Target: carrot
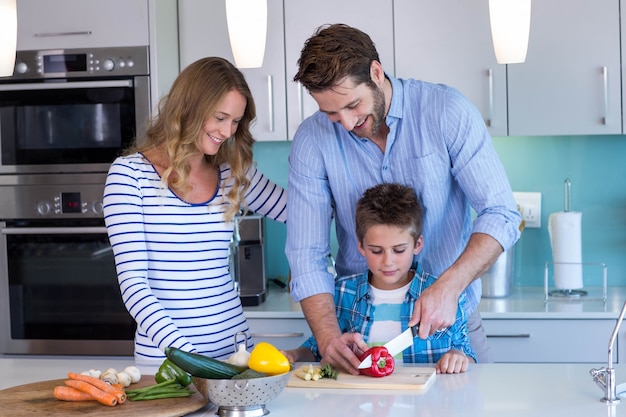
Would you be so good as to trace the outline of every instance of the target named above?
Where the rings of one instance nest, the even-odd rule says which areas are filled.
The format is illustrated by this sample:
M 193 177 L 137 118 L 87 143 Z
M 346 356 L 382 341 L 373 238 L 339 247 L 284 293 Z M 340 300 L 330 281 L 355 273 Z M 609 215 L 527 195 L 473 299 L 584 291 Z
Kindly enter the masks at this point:
M 85 392 L 80 391 L 74 388 L 67 386 L 55 386 L 53 393 L 55 398 L 59 400 L 66 401 L 93 401 L 94 399 L 91 395 Z
M 120 404 L 126 402 L 126 394 L 123 388 L 118 388 L 106 382 L 94 377 L 75 373 L 69 372 L 67 377 L 71 380 L 77 380 L 81 381 L 86 382 L 96 387 L 105 392 L 115 395 L 117 399 Z
M 101 390 L 93 385 L 89 384 L 88 382 L 76 380 L 66 380 L 65 383 L 68 386 L 76 389 L 80 391 L 85 392 L 92 396 L 94 399 L 102 404 L 109 406 L 114 406 L 118 403 L 117 398 L 115 395 Z

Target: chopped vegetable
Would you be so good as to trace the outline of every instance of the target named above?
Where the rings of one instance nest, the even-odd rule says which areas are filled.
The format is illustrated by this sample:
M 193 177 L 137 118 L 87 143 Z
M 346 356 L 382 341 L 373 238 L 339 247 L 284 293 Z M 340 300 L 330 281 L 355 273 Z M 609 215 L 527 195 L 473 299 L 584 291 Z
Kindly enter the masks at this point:
M 384 346 L 375 346 L 364 352 L 359 358 L 362 362 L 367 356 L 371 355 L 372 364 L 371 367 L 359 370 L 361 374 L 376 377 L 383 377 L 391 374 L 394 370 L 394 361 L 393 357 Z
M 133 390 L 127 390 L 126 392 L 130 401 L 150 400 L 167 398 L 186 397 L 190 396 L 194 393 L 188 387 L 184 387 L 179 384 L 173 379 L 146 387 Z
M 70 379 L 65 381 L 66 385 L 88 394 L 94 399 L 102 404 L 109 406 L 115 406 L 118 402 L 117 397 L 113 394 L 106 392 L 87 382 L 79 380 Z
M 311 364 L 306 365 L 299 368 L 294 371 L 295 375 L 300 378 L 307 381 L 311 381 L 311 380 L 315 381 L 322 378 L 322 368 L 318 366 L 314 366 Z
M 286 356 L 279 351 L 276 347 L 266 342 L 260 342 L 255 347 L 250 354 L 250 357 L 248 363 L 248 367 L 258 372 L 266 373 L 271 376 L 285 373 L 290 371 L 291 366 Z
M 64 401 L 94 401 L 94 398 L 90 394 L 76 389 L 68 386 L 54 386 L 53 394 L 56 399 Z
M 338 372 L 333 369 L 331 365 L 327 363 L 322 366 L 314 366 L 311 364 L 303 366 L 295 370 L 294 374 L 298 377 L 304 380 L 309 381 L 314 381 L 318 380 L 322 378 L 328 378 L 337 379 Z
M 248 362 L 250 357 L 250 353 L 246 349 L 245 342 L 238 345 L 237 351 L 226 360 L 227 363 L 239 366 L 246 367 L 248 366 Z
M 184 387 L 189 386 L 192 382 L 191 376 L 185 371 L 169 359 L 165 359 L 159 368 L 155 376 L 155 381 L 158 383 L 164 382 L 168 380 L 175 380 L 179 384 Z
M 334 369 L 333 368 L 331 364 L 327 363 L 322 366 L 322 378 L 331 378 L 336 380 L 338 376 L 338 372 Z

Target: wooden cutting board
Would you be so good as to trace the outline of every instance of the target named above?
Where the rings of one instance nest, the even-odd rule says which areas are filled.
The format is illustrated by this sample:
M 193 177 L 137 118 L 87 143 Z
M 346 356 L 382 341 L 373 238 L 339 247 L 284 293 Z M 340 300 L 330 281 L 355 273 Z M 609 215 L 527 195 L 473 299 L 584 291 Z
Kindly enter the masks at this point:
M 132 401 L 128 400 L 111 408 L 95 401 L 79 402 L 69 402 L 57 400 L 53 396 L 53 390 L 56 385 L 64 385 L 64 379 L 58 379 L 28 384 L 0 390 L 0 417 L 31 416 L 95 416 L 118 417 L 125 416 L 140 417 L 144 416 L 157 417 L 179 417 L 198 410 L 207 404 L 207 400 L 198 392 L 189 397 L 142 401 Z M 130 385 L 129 390 L 155 384 L 154 376 L 144 375 L 138 383 Z M 195 387 L 191 384 L 190 388 L 195 391 Z
M 293 372 L 287 384 L 288 387 L 313 388 L 345 388 L 389 390 L 424 390 L 430 386 L 434 380 L 436 372 L 435 368 L 423 367 L 397 367 L 392 374 L 384 377 L 378 378 L 362 375 L 353 375 L 340 372 L 336 380 L 329 378 L 325 378 L 314 381 L 306 381 L 298 377 Z

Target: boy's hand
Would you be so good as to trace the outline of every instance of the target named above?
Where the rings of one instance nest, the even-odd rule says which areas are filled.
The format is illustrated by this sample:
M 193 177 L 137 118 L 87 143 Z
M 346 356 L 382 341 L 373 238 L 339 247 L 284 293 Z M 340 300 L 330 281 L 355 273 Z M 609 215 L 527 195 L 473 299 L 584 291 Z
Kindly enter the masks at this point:
M 453 349 L 443 355 L 436 365 L 436 373 L 461 373 L 466 371 L 468 364 L 470 360 L 462 351 Z

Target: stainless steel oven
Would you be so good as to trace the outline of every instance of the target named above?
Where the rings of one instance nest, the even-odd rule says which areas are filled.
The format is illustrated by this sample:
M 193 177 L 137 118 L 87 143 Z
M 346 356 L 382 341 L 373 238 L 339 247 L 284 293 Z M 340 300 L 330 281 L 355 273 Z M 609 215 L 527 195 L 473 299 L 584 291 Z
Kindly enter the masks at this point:
M 140 136 L 150 114 L 148 47 L 122 47 L 124 48 L 66 49 L 17 52 L 14 76 L 0 78 L 0 353 L 29 354 L 132 355 L 135 324 L 121 301 L 114 260 L 105 227 L 102 211 L 102 197 L 108 168 L 118 154 Z
M 106 171 L 121 148 L 125 148 L 142 132 L 150 112 L 148 47 L 122 47 L 116 48 L 73 49 L 17 52 L 14 76 L 0 78 L 0 174 L 100 172 Z
M 122 302 L 115 269 L 115 264 L 102 216 L 102 197 L 106 172 L 62 175 L 0 175 L 0 311 L 0 353 L 27 354 L 132 355 L 135 324 Z

